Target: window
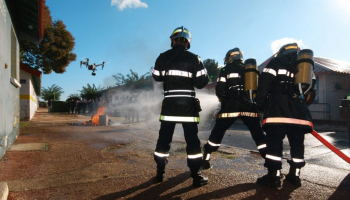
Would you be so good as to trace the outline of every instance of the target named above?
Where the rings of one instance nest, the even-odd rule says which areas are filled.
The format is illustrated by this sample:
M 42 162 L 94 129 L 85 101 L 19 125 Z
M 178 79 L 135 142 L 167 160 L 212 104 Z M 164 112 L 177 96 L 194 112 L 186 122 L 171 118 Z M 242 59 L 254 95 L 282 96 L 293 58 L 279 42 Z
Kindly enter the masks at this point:
M 314 103 L 319 103 L 319 76 L 316 76 L 316 82 L 314 90 L 315 88 L 315 98 L 313 102 Z
M 26 79 L 20 79 L 20 84 L 26 84 Z

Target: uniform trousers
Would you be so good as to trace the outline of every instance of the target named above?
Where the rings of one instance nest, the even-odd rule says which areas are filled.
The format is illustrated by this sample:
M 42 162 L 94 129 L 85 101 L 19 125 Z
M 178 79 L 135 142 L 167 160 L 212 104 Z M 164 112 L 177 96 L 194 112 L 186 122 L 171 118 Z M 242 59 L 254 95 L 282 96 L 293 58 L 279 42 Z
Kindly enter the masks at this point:
M 301 168 L 305 166 L 304 153 L 304 143 L 305 133 L 310 132 L 310 128 L 297 126 L 293 125 L 287 125 L 265 125 L 264 128 L 266 132 L 266 136 L 267 152 L 264 166 L 269 169 L 274 170 L 278 170 L 282 169 L 282 165 L 283 145 L 283 140 L 287 134 L 290 147 L 290 151 L 291 159 L 287 161 L 291 167 L 297 168 Z
M 200 171 L 199 170 L 202 165 L 202 156 L 198 156 L 201 152 L 200 141 L 198 137 L 198 128 L 197 123 L 182 123 L 185 139 L 187 145 L 186 150 L 188 156 L 187 160 L 187 164 L 191 171 L 194 172 Z M 171 144 L 176 124 L 176 122 L 170 122 L 162 121 L 161 124 L 155 152 L 164 154 L 168 154 L 171 147 Z M 154 157 L 158 168 L 164 168 L 167 163 L 167 157 L 160 157 L 155 154 Z M 198 155 L 194 157 L 190 155 Z
M 221 143 L 225 133 L 227 129 L 229 129 L 238 118 L 236 117 L 232 117 L 234 118 L 220 118 L 216 120 L 216 123 L 208 139 L 212 144 L 208 143 L 204 145 L 205 151 L 209 153 L 217 151 Z M 266 146 L 265 139 L 265 135 L 261 127 L 261 122 L 259 118 L 255 117 L 240 117 L 243 122 L 248 128 L 250 132 L 253 139 L 258 147 L 262 145 L 264 145 L 264 147 L 259 149 L 259 150 L 262 155 L 262 157 L 264 157 Z

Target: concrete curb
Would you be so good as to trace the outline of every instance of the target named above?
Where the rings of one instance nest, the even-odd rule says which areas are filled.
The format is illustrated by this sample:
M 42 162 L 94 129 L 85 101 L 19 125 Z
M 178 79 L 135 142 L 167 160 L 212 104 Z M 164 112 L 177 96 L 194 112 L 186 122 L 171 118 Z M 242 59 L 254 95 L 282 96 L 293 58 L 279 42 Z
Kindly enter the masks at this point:
M 6 182 L 0 182 L 0 200 L 7 200 L 9 192 L 8 186 Z

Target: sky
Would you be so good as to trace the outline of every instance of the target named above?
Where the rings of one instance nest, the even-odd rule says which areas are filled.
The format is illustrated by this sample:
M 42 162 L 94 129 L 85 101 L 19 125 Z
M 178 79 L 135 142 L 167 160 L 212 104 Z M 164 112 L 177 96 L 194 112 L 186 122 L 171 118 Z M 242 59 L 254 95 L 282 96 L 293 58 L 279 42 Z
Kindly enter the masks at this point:
M 295 0 L 291 1 L 269 0 L 130 0 L 46 0 L 46 4 L 49 8 L 53 20 L 62 20 L 75 39 L 75 46 L 73 51 L 77 56 L 76 61 L 71 62 L 63 74 L 42 74 L 42 87 L 47 88 L 55 84 L 63 89 L 63 93 L 60 99 L 64 101 L 72 94 L 79 94 L 81 89 L 88 84 L 103 88 L 114 86 L 116 82 L 113 76 L 119 73 L 126 75 L 132 70 L 140 75 L 150 72 L 159 54 L 170 49 L 170 36 L 175 28 L 183 26 L 189 30 L 192 36 L 190 51 L 204 59 L 214 59 L 221 67 L 226 53 L 237 46 L 244 54 L 244 59 L 255 58 L 259 65 L 277 52 L 282 45 L 296 41 L 302 49 L 310 49 L 314 51 L 314 56 L 350 62 L 350 0 Z M 80 61 L 85 61 L 85 58 L 89 58 L 91 63 L 101 64 L 104 60 L 106 63 L 104 68 L 98 67 L 95 76 L 84 66 L 80 67 Z

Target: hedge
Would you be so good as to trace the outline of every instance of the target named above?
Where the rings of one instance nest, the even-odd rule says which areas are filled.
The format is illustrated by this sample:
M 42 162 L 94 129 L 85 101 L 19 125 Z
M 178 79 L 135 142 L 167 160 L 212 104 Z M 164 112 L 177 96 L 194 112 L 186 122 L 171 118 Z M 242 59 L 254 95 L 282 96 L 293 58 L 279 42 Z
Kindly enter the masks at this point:
M 69 110 L 68 103 L 65 101 L 52 101 L 52 112 L 69 112 Z

